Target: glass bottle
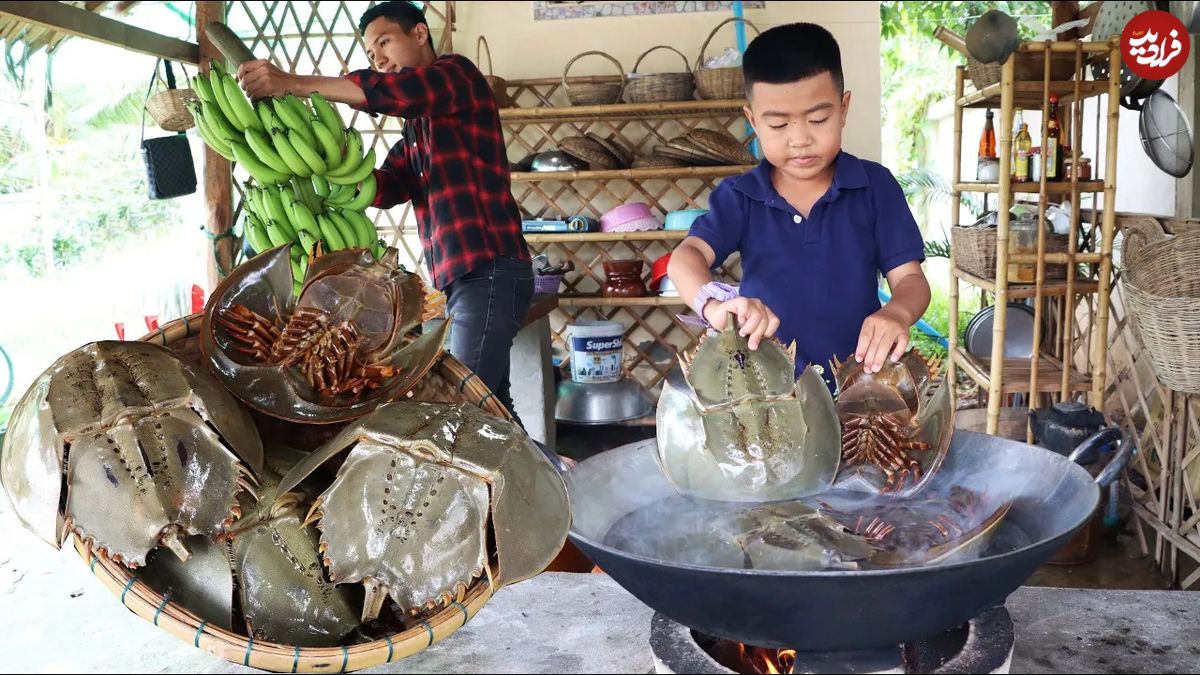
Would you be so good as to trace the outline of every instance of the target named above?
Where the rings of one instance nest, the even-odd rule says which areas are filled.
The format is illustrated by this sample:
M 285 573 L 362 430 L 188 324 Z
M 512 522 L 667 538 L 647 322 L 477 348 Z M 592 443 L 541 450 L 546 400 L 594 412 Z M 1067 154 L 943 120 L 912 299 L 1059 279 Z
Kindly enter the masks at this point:
M 997 158 L 996 143 L 996 137 L 994 129 L 993 120 L 994 114 L 992 110 L 988 109 L 986 113 L 985 125 L 979 141 L 978 158 Z
M 1032 138 L 1027 125 L 1023 119 L 1023 112 L 1021 108 L 1017 108 L 1015 114 L 1015 125 L 1019 131 L 1014 135 L 1011 161 L 1012 165 L 1012 176 L 1015 182 L 1030 182 L 1030 155 L 1032 148 Z
M 1043 156 L 1046 163 L 1046 178 L 1049 182 L 1062 180 L 1064 172 L 1062 143 L 1061 138 L 1061 130 L 1057 115 L 1058 111 L 1058 96 L 1052 93 L 1049 98 L 1049 107 L 1047 123 L 1047 133 L 1043 143 Z

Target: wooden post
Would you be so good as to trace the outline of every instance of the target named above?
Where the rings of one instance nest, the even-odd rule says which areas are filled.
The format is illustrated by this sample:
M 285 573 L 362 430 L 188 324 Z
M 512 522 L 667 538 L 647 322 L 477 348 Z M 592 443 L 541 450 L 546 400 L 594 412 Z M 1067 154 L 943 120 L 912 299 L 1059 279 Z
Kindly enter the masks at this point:
M 1112 262 L 1112 248 L 1115 231 L 1115 190 L 1119 112 L 1121 57 L 1118 40 L 1110 40 L 1110 74 L 1108 100 L 1107 145 L 1105 160 L 1104 205 L 1101 243 L 1101 257 L 1099 275 L 1098 304 L 1092 343 L 1093 388 L 1091 405 L 1099 409 L 1103 407 L 1103 395 L 1106 387 L 1108 327 Z
M 1061 382 L 1061 400 L 1066 400 L 1070 394 L 1069 385 L 1073 355 L 1072 344 L 1073 332 L 1070 328 L 1073 322 L 1075 302 L 1075 282 L 1077 265 L 1074 258 L 1077 251 L 1078 230 L 1082 219 L 1079 183 L 1079 159 L 1082 155 L 1083 101 L 1080 97 L 1081 77 L 1075 77 L 1071 110 L 1072 114 L 1071 133 L 1072 137 L 1073 165 L 1071 199 L 1070 236 L 1068 243 L 1068 256 L 1071 261 L 1066 271 L 1067 290 L 1064 297 L 1063 320 L 1063 333 L 1061 337 L 1063 367 Z M 1083 61 L 1082 42 L 1077 42 L 1074 73 L 1082 73 Z
M 1007 283 L 1008 259 L 1008 246 L 1010 219 L 1009 211 L 1012 202 L 1011 181 L 1011 147 L 1014 100 L 1014 85 L 1016 54 L 1002 65 L 1001 86 L 1001 127 L 998 143 L 1004 150 L 1000 152 L 999 185 L 997 211 L 995 301 L 993 337 L 989 382 L 989 395 L 986 433 L 993 436 L 998 432 L 1004 368 L 1004 349 L 1008 295 Z
M 958 347 L 959 280 L 957 275 L 955 247 L 951 244 L 949 257 L 950 279 L 949 300 L 947 373 L 945 386 L 950 387 L 952 406 L 957 406 L 956 352 Z M 957 225 L 961 214 L 960 191 L 956 188 L 961 181 L 961 158 L 963 107 L 959 103 L 964 94 L 965 67 L 957 66 L 956 74 L 954 109 L 953 156 L 952 182 L 953 188 L 951 196 L 951 228 Z
M 235 255 L 235 238 L 228 236 L 232 227 L 232 172 L 230 162 L 205 145 L 204 158 L 204 187 L 206 211 L 205 230 L 210 239 L 209 248 L 208 279 L 211 293 L 232 268 Z M 198 36 L 201 73 L 208 73 L 210 59 L 224 60 L 221 54 L 206 35 L 204 28 L 210 21 L 225 21 L 225 3 L 221 0 L 198 0 L 196 11 L 196 32 Z

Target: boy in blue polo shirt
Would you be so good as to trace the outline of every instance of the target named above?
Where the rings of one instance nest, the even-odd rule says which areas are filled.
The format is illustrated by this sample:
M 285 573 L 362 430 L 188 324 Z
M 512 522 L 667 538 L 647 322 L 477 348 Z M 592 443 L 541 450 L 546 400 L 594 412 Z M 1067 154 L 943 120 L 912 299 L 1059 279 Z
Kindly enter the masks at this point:
M 716 330 L 723 328 L 728 313 L 733 313 L 753 350 L 764 337 L 777 336 L 785 345 L 796 341 L 797 375 L 810 363 L 824 367 L 826 382 L 833 388 L 830 360 L 856 358 L 870 372 L 879 372 L 887 358 L 898 360 L 907 347 L 909 330 L 929 305 L 930 290 L 922 270 L 923 240 L 896 179 L 885 167 L 842 151 L 840 142 L 852 94 L 845 90 L 838 44 L 828 31 L 817 25 L 800 23 L 772 27 L 753 40 L 742 57 L 748 107 L 744 111 L 754 128 L 765 159 L 749 173 L 723 181 L 710 196 L 710 212 L 695 220 L 686 239 L 673 251 L 667 273 L 685 301 Z M 740 252 L 743 277 L 740 289 L 713 281 L 710 270 L 736 250 Z M 877 293 L 877 273 L 884 273 L 893 296 L 882 308 Z

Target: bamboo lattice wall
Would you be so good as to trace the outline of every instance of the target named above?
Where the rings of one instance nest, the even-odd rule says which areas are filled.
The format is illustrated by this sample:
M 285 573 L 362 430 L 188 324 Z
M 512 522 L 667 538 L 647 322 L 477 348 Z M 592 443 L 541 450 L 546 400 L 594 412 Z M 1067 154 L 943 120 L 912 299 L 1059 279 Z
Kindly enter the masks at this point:
M 341 0 L 295 1 L 278 0 L 263 2 L 237 0 L 227 3 L 227 24 L 242 38 L 257 57 L 269 59 L 285 70 L 302 74 L 334 76 L 369 67 L 365 46 L 357 28 L 359 18 L 375 1 L 345 1 Z M 389 210 L 367 209 L 382 238 L 401 252 L 401 262 L 428 279 L 410 205 L 406 204 Z M 339 104 L 338 109 L 347 125 L 362 130 L 366 148 L 373 147 L 379 162 L 402 136 L 402 120 L 387 116 L 372 117 Z M 425 2 L 425 11 L 439 54 L 453 50 L 451 23 L 446 19 L 453 16 L 454 1 Z M 234 167 L 235 199 L 234 223 L 239 220 L 243 195 L 240 183 L 247 179 L 247 173 Z
M 1200 397 L 1170 390 L 1159 382 L 1126 310 L 1125 295 L 1119 267 L 1115 267 L 1110 320 L 1108 361 L 1112 378 L 1105 395 L 1104 412 L 1113 423 L 1123 426 L 1137 439 L 1137 451 L 1123 486 L 1129 490 L 1135 516 L 1136 529 L 1143 554 L 1153 555 L 1161 570 L 1178 588 L 1189 589 L 1200 585 L 1200 529 Z M 1200 221 L 1165 220 L 1161 223 L 1169 234 L 1200 226 Z M 1180 558 L 1181 553 L 1192 562 L 1188 566 Z M 1118 228 L 1128 219 L 1118 218 Z

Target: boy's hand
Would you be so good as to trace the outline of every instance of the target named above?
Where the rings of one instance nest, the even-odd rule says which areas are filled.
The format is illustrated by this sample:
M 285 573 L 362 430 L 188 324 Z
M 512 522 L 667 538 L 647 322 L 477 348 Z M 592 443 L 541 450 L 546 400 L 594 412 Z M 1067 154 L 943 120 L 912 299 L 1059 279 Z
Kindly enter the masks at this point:
M 779 319 L 762 301 L 754 298 L 739 297 L 723 302 L 710 300 L 704 308 L 704 318 L 717 330 L 723 330 L 729 312 L 736 314 L 741 336 L 748 336 L 748 343 L 751 350 L 756 350 L 762 338 L 773 336 L 779 325 Z
M 867 318 L 863 323 L 855 355 L 857 361 L 865 364 L 864 370 L 868 373 L 880 372 L 890 349 L 892 362 L 897 362 L 903 354 L 908 345 L 909 339 L 910 325 L 897 309 L 885 306 Z
M 245 62 L 238 68 L 237 77 L 243 89 L 252 101 L 270 97 L 287 95 L 294 87 L 295 77 L 279 68 L 267 60 L 260 59 Z

